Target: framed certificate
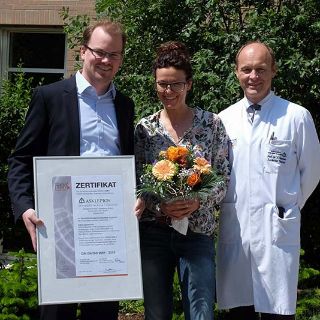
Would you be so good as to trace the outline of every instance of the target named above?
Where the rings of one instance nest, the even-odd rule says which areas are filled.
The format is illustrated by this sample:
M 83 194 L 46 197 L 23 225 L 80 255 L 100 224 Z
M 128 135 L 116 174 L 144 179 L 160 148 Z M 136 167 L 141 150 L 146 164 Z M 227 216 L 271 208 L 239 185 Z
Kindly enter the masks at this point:
M 135 196 L 135 173 L 134 156 L 90 157 L 34 157 L 34 177 L 36 210 L 38 217 L 44 221 L 44 227 L 37 228 L 38 286 L 39 304 L 51 304 L 106 301 L 116 300 L 139 299 L 143 298 L 138 225 L 137 219 L 134 214 Z

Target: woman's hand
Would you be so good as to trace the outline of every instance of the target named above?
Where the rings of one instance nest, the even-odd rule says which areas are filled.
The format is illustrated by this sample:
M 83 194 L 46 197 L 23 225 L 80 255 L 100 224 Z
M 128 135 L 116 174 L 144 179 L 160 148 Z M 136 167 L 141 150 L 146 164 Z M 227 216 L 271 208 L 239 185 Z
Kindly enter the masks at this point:
M 140 218 L 142 214 L 145 209 L 145 201 L 141 198 L 137 198 L 134 210 L 134 212 L 138 219 Z
M 179 200 L 167 202 L 162 202 L 160 205 L 161 211 L 166 215 L 172 218 L 177 219 L 181 219 L 185 217 L 190 217 L 190 215 L 194 212 L 199 209 L 200 203 L 199 199 L 191 199 L 189 200 Z

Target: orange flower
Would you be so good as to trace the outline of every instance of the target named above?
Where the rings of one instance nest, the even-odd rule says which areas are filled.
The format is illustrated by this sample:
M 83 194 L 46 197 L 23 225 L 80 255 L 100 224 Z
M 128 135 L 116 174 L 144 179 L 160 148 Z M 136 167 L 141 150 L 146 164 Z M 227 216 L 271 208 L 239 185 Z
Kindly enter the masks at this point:
M 187 184 L 191 187 L 193 187 L 201 182 L 200 174 L 196 172 L 193 172 L 192 174 L 188 176 L 187 180 Z
M 174 147 L 175 146 L 170 146 L 167 150 L 167 156 L 168 160 L 179 163 L 184 164 L 186 163 L 186 159 L 189 153 L 189 150 L 185 147 L 180 146 Z
M 169 180 L 176 174 L 177 170 L 175 164 L 168 160 L 160 160 L 153 166 L 152 171 L 153 175 L 159 180 L 166 181 L 164 180 Z
M 204 158 L 200 157 L 197 157 L 194 161 L 194 165 L 193 167 L 194 169 L 199 171 L 199 172 L 204 174 L 208 174 L 212 172 L 212 168 L 208 161 Z

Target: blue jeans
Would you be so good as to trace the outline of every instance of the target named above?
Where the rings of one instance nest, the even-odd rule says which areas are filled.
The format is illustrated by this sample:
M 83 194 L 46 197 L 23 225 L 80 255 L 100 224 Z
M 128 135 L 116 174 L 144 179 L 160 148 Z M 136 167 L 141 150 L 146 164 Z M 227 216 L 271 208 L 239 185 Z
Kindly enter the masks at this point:
M 186 236 L 179 233 L 169 226 L 160 224 L 156 222 L 140 222 L 140 239 L 142 264 L 145 316 L 145 320 L 171 320 L 173 313 L 173 279 L 176 266 L 177 267 L 182 295 L 184 314 L 186 320 L 212 320 L 214 316 L 213 311 L 215 288 L 214 243 L 213 238 L 202 234 L 195 233 L 189 230 Z

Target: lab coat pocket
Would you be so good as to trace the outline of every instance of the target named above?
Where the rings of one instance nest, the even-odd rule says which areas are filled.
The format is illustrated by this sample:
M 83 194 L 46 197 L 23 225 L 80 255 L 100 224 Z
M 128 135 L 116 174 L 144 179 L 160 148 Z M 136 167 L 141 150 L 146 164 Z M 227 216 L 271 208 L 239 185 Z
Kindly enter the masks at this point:
M 219 241 L 222 243 L 235 243 L 240 237 L 240 225 L 237 216 L 236 212 L 235 203 L 223 203 L 221 206 L 221 210 L 219 222 Z
M 284 218 L 279 217 L 279 212 L 277 208 L 273 211 L 273 217 L 272 215 L 273 223 L 273 244 L 281 246 L 282 245 L 300 245 L 300 225 L 301 215 L 298 206 L 294 206 L 294 207 L 284 212 Z
M 269 140 L 269 142 L 265 144 L 264 157 L 264 171 L 267 173 L 276 173 L 280 171 L 285 171 L 290 170 L 288 163 L 289 158 L 291 153 L 291 148 L 292 142 L 289 140 Z

